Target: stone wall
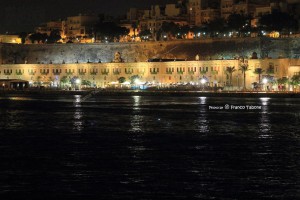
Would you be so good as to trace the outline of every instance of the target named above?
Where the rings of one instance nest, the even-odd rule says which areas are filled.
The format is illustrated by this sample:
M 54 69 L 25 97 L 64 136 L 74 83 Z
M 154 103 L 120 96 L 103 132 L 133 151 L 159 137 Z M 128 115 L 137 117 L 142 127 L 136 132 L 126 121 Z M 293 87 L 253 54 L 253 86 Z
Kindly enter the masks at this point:
M 84 63 L 91 62 L 95 63 L 100 62 L 113 62 L 115 52 L 120 52 L 124 62 L 142 62 L 146 61 L 150 58 L 164 58 L 194 60 L 197 53 L 201 60 L 218 59 L 232 59 L 242 55 L 251 57 L 252 53 L 256 52 L 259 58 L 263 57 L 282 58 L 300 58 L 300 39 L 296 38 L 283 38 L 279 39 L 263 38 L 235 38 L 233 39 L 207 39 L 157 42 L 125 43 L 93 44 L 54 44 L 38 45 L 34 44 L 30 45 L 2 44 L 0 46 L 1 57 L 0 58 L 0 63 L 5 64 L 34 64 L 38 63 L 42 64 L 51 63 L 55 64 L 68 63 Z

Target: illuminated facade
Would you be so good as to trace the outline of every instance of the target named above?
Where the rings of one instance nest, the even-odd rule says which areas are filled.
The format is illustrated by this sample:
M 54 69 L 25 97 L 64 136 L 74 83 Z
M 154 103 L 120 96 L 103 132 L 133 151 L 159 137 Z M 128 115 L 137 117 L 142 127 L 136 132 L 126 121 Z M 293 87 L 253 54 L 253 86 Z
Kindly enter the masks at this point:
M 201 11 L 202 5 L 201 7 L 202 1 L 203 0 L 191 0 L 189 1 L 188 10 L 189 20 L 188 20 L 190 25 L 200 26 L 201 24 Z
M 66 21 L 63 22 L 63 38 L 67 40 L 72 40 L 80 42 L 81 40 L 85 40 L 87 38 L 91 38 L 92 36 L 92 27 L 97 23 L 98 19 L 98 16 L 82 15 L 81 14 L 77 16 L 68 17 Z
M 147 62 L 125 63 L 90 63 L 68 64 L 27 64 L 1 65 L 0 70 L 0 79 L 20 79 L 28 81 L 32 84 L 36 82 L 41 82 L 46 86 L 59 84 L 62 77 L 66 77 L 70 79 L 77 77 L 83 80 L 88 80 L 95 86 L 104 88 L 112 84 L 117 82 L 120 77 L 124 77 L 126 81 L 130 81 L 131 76 L 138 75 L 141 81 L 151 83 L 162 86 L 168 86 L 172 84 L 183 84 L 187 83 L 194 84 L 199 84 L 201 78 L 206 77 L 208 86 L 224 86 L 228 85 L 228 75 L 226 72 L 226 67 L 235 67 L 236 71 L 232 75 L 232 85 L 237 88 L 243 87 L 243 73 L 239 70 L 240 60 L 207 60 L 205 61 L 185 61 L 163 62 Z M 299 74 L 300 70 L 300 59 L 250 59 L 246 61 L 250 70 L 246 72 L 246 87 L 250 89 L 253 83 L 258 81 L 258 75 L 254 73 L 256 68 L 262 68 L 264 71 L 263 76 L 267 75 L 267 71 L 270 76 L 276 79 L 284 77 L 290 78 L 294 75 Z
M 0 35 L 0 43 L 8 43 L 17 44 L 21 44 L 21 38 L 17 35 Z
M 52 21 L 45 23 L 40 26 L 35 28 L 35 32 L 37 32 L 43 34 L 45 33 L 46 34 L 49 36 L 51 32 L 51 31 L 55 30 L 59 30 L 62 38 L 65 36 L 63 34 L 62 31 L 63 26 L 62 28 L 63 22 L 61 21 Z

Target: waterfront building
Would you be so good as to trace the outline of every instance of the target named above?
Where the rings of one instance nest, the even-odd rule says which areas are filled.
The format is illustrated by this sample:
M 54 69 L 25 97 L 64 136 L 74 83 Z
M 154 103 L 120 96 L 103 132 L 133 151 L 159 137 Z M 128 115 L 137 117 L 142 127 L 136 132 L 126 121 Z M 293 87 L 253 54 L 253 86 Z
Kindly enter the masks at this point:
M 232 85 L 231 89 L 241 89 L 243 86 L 243 75 L 239 69 L 242 63 L 238 58 L 231 60 L 214 60 L 192 61 L 153 62 L 117 63 L 86 63 L 64 64 L 2 64 L 0 67 L 0 79 L 19 79 L 28 81 L 31 85 L 39 83 L 45 86 L 56 86 L 60 85 L 62 79 L 66 79 L 78 78 L 82 80 L 90 81 L 94 86 L 104 88 L 116 84 L 122 76 L 127 82 L 131 80 L 132 76 L 140 76 L 140 82 L 153 84 L 162 87 L 168 87 L 172 85 L 185 84 L 197 85 L 201 84 L 200 80 L 203 78 L 207 79 L 206 85 L 212 87 L 225 87 L 229 85 L 229 76 L 226 71 L 227 67 L 233 67 L 237 70 L 232 74 Z M 269 79 L 270 87 L 275 85 L 270 83 L 277 79 L 284 78 L 289 78 L 300 73 L 300 59 L 290 59 L 286 58 L 284 59 L 248 59 L 246 63 L 249 69 L 246 73 L 246 85 L 247 89 L 251 89 L 254 82 L 259 83 L 259 77 L 255 72 L 255 68 L 261 68 L 263 72 L 261 76 Z

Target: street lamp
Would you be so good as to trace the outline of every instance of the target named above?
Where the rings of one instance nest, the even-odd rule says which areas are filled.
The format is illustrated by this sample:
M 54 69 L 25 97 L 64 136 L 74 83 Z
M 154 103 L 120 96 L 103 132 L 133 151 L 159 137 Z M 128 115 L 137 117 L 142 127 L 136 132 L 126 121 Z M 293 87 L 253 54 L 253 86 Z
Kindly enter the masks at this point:
M 266 90 L 265 84 L 266 85 L 268 83 L 268 79 L 267 78 L 263 78 L 262 83 L 264 84 L 265 90 Z
M 75 83 L 76 81 L 76 84 L 80 84 L 81 82 L 81 80 L 80 79 L 76 79 Z
M 202 92 L 204 90 L 204 86 L 206 83 L 207 82 L 205 78 L 202 78 L 200 81 L 202 85 Z
M 141 84 L 141 80 L 140 82 L 139 78 L 135 78 L 134 80 L 135 88 L 138 89 L 140 84 Z
M 81 83 L 81 81 L 78 77 L 75 81 L 75 89 L 77 89 L 77 86 L 79 90 L 79 86 Z

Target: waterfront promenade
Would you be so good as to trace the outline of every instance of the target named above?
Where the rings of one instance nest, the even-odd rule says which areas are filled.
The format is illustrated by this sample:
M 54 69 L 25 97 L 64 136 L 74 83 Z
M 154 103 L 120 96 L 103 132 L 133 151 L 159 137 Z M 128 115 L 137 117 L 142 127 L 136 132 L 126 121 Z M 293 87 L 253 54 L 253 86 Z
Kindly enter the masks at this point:
M 204 97 L 227 97 L 250 98 L 258 98 L 262 97 L 279 98 L 300 98 L 300 92 L 267 92 L 245 91 L 247 92 L 239 91 L 220 91 L 216 92 L 208 91 L 186 90 L 141 90 L 132 90 L 110 89 L 98 89 L 94 90 L 80 90 L 76 91 L 58 90 L 0 90 L 0 97 L 11 96 L 46 96 L 50 98 L 54 98 L 64 96 L 82 95 L 83 96 L 89 95 L 102 96 L 176 96 L 181 97 L 179 96 Z

